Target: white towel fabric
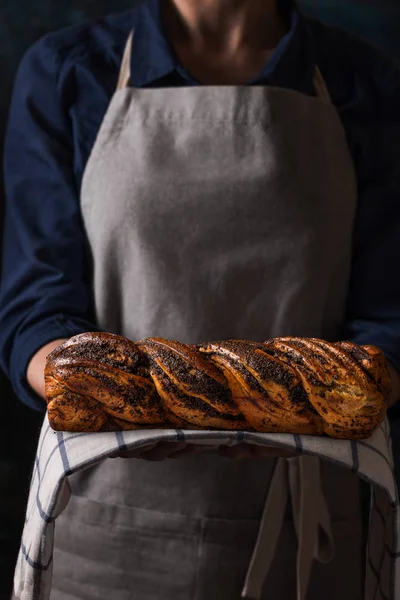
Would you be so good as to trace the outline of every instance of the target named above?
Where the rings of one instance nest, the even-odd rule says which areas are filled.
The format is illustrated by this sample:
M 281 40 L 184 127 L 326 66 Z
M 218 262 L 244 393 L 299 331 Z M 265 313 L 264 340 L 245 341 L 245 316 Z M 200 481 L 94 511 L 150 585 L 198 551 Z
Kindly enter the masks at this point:
M 42 427 L 30 490 L 25 524 L 14 579 L 14 594 L 21 600 L 49 600 L 52 580 L 54 530 L 57 518 L 67 506 L 70 494 L 68 482 L 69 475 L 102 461 L 117 451 L 125 451 L 159 441 L 183 441 L 213 445 L 232 445 L 245 442 L 263 446 L 273 446 L 295 451 L 299 455 L 315 456 L 332 462 L 356 473 L 371 484 L 371 506 L 366 564 L 365 600 L 400 600 L 400 514 L 397 488 L 393 470 L 389 424 L 386 420 L 374 433 L 370 439 L 365 441 L 346 441 L 308 436 L 237 432 L 163 430 L 148 430 L 127 432 L 87 433 L 62 433 L 52 431 L 46 418 Z M 297 492 L 291 488 L 292 495 Z

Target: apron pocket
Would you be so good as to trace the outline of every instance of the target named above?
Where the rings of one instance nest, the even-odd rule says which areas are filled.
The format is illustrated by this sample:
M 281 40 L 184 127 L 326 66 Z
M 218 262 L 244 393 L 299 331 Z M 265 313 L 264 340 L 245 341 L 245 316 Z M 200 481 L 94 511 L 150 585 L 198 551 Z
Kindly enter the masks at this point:
M 53 586 L 54 591 L 50 600 L 58 600 L 57 591 L 63 597 L 82 600 L 185 600 L 194 599 L 201 529 L 200 519 L 135 508 L 105 504 L 82 497 L 72 496 L 66 511 L 58 518 L 56 526 Z

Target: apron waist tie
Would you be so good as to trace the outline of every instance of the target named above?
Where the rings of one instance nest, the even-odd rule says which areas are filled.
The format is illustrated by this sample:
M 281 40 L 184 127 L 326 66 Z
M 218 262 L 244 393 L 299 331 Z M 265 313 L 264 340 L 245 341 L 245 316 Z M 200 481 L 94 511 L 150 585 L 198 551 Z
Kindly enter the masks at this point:
M 334 548 L 329 511 L 322 490 L 319 462 L 318 457 L 302 455 L 298 457 L 289 459 L 279 458 L 276 465 L 267 497 L 256 543 L 246 577 L 241 597 L 256 600 L 260 599 L 264 582 L 268 574 L 275 552 L 284 519 L 288 496 L 291 496 L 294 525 L 298 542 L 296 575 L 297 583 L 297 600 L 305 600 L 313 562 L 314 559 L 326 564 L 333 558 Z

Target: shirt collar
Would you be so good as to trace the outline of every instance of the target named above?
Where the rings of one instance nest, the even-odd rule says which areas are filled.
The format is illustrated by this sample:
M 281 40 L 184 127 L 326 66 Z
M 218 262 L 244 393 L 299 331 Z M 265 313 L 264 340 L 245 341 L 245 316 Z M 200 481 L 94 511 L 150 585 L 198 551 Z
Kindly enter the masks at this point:
M 179 63 L 172 46 L 165 35 L 161 10 L 161 0 L 148 0 L 138 7 L 137 17 L 135 20 L 131 62 L 131 85 L 134 87 L 143 87 L 149 85 L 156 80 L 168 75 L 179 68 Z
M 148 0 L 139 6 L 135 21 L 131 68 L 131 86 L 136 87 L 144 87 L 149 86 L 157 80 L 167 76 L 173 72 L 177 72 L 190 84 L 196 83 L 185 70 L 182 66 L 165 34 L 161 10 L 161 0 Z M 291 13 L 290 24 L 290 29 L 280 42 L 258 77 L 249 83 L 253 85 L 266 84 L 293 89 L 307 94 L 312 90 L 315 65 L 315 53 L 308 25 L 307 19 L 294 9 Z

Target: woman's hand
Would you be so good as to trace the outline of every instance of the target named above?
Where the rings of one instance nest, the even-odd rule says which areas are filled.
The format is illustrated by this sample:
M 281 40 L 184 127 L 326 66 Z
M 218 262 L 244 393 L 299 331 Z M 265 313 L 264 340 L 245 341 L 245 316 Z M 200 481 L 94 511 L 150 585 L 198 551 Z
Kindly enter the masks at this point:
M 219 451 L 220 455 L 224 457 L 236 459 L 247 458 L 292 458 L 298 455 L 294 452 L 290 452 L 283 449 L 271 447 L 263 447 L 244 443 L 233 446 L 220 446 Z
M 126 452 L 119 452 L 110 456 L 110 458 L 138 458 L 153 462 L 160 461 L 170 458 L 180 458 L 184 456 L 201 453 L 209 450 L 209 446 L 197 444 L 189 444 L 185 442 L 159 442 L 157 443 L 142 447 L 139 449 Z
M 197 454 L 208 451 L 210 451 L 210 446 L 195 444 L 189 444 L 185 442 L 160 442 L 127 452 L 119 452 L 114 454 L 109 458 L 138 458 L 154 462 L 164 460 L 168 458 L 181 458 L 185 456 Z M 244 443 L 233 446 L 219 446 L 218 449 L 220 455 L 226 458 L 236 459 L 249 458 L 292 458 L 297 454 L 282 449 L 269 447 L 262 447 Z
M 27 380 L 32 389 L 41 397 L 45 400 L 45 382 L 44 373 L 47 356 L 60 345 L 65 342 L 69 338 L 61 338 L 47 344 L 38 351 L 30 360 L 27 370 Z

